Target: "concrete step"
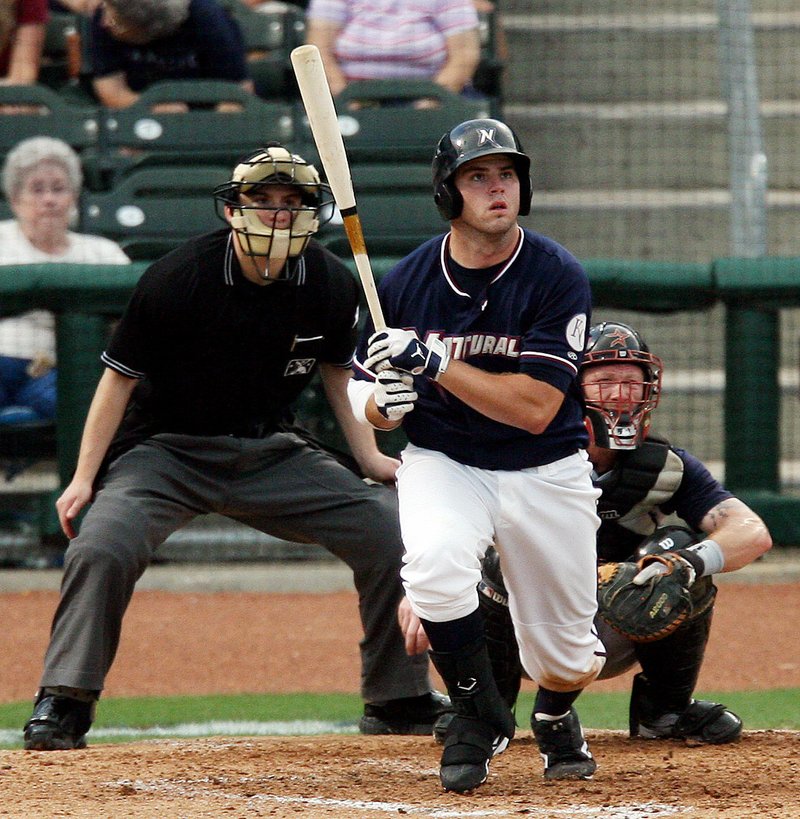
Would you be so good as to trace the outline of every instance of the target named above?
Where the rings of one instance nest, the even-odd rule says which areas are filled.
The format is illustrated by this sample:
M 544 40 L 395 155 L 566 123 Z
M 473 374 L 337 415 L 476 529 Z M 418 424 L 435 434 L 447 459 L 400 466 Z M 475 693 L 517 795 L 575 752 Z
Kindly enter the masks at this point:
M 535 13 L 549 15 L 581 15 L 590 16 L 614 14 L 630 14 L 634 9 L 636 14 L 682 13 L 695 13 L 716 14 L 718 9 L 718 0 L 637 0 L 634 5 L 628 0 L 534 0 L 501 0 L 498 4 L 503 16 Z M 754 13 L 792 12 L 797 10 L 797 0 L 751 0 L 751 8 Z
M 503 14 L 502 19 L 508 41 L 509 57 L 505 80 L 505 98 L 516 103 L 704 100 L 720 97 L 718 18 L 715 13 L 641 13 L 632 14 Z M 800 10 L 753 14 L 759 90 L 765 99 L 800 99 L 800 60 L 796 59 L 800 25 Z
M 521 220 L 523 224 L 558 240 L 580 258 L 663 259 L 686 262 L 702 261 L 731 254 L 729 238 L 730 193 L 724 189 L 686 190 L 630 190 L 581 189 L 552 192 L 534 192 L 532 214 Z M 800 233 L 800 192 L 772 190 L 767 195 L 768 255 L 797 256 L 797 237 Z
M 571 103 L 530 105 L 517 103 L 507 103 L 503 115 L 517 132 L 526 151 L 532 157 L 532 173 L 535 190 L 583 187 L 618 188 L 665 188 L 669 189 L 726 187 L 729 183 L 729 168 L 727 158 L 727 106 L 720 99 L 694 102 Z M 761 106 L 763 142 L 768 161 L 768 180 L 771 187 L 791 189 L 800 182 L 800 153 L 795 148 L 800 142 L 800 102 L 764 100 Z

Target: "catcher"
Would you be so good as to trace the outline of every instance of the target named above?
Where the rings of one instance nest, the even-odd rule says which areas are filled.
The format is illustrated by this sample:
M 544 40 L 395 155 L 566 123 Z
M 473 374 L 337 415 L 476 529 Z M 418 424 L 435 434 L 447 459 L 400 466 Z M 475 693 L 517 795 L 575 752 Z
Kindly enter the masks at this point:
M 771 536 L 759 516 L 717 482 L 695 456 L 650 433 L 651 414 L 660 398 L 662 364 L 635 329 L 620 322 L 605 322 L 592 327 L 580 377 L 591 441 L 588 453 L 594 467 L 593 481 L 603 491 L 598 503 L 598 612 L 596 626 L 609 656 L 598 680 L 617 676 L 638 664 L 642 670 L 634 676 L 630 702 L 630 733 L 632 737 L 685 740 L 719 745 L 739 739 L 742 721 L 722 704 L 692 699 L 710 631 L 716 589 L 713 573 L 736 571 L 771 549 Z M 491 548 L 485 559 L 479 589 L 493 669 L 502 694 L 513 708 L 524 672 L 519 661 L 498 554 Z M 400 610 L 408 651 L 419 651 L 422 640 L 406 610 Z M 667 517 L 674 514 L 689 526 L 662 526 Z

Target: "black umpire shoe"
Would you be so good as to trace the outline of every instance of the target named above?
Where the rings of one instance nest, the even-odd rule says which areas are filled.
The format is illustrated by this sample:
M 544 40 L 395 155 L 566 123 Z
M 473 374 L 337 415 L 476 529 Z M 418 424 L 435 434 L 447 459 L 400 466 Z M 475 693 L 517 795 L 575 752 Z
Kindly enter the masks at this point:
M 384 703 L 367 703 L 364 707 L 364 713 L 359 722 L 359 729 L 362 734 L 373 735 L 432 735 L 437 721 L 445 715 L 452 714 L 453 708 L 450 699 L 436 690 L 420 696 L 391 700 Z
M 589 751 L 577 713 L 573 707 L 566 715 L 553 721 L 532 717 L 531 724 L 544 764 L 544 778 L 548 780 L 565 780 L 590 779 L 597 768 L 596 762 Z
M 95 703 L 76 700 L 68 697 L 46 694 L 37 701 L 31 717 L 24 726 L 24 749 L 29 750 L 65 750 L 86 748 L 85 735 L 91 725 Z

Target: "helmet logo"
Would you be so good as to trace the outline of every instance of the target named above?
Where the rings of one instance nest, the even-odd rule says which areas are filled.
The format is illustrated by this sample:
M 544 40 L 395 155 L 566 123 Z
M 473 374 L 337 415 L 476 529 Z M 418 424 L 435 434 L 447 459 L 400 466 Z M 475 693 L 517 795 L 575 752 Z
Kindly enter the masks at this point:
M 632 337 L 631 334 L 621 329 L 616 329 L 611 332 L 607 336 L 610 342 L 610 346 L 613 347 L 617 346 L 623 348 L 627 348 L 627 340 Z
M 496 128 L 478 128 L 478 144 L 483 145 L 488 142 L 500 148 L 495 140 Z

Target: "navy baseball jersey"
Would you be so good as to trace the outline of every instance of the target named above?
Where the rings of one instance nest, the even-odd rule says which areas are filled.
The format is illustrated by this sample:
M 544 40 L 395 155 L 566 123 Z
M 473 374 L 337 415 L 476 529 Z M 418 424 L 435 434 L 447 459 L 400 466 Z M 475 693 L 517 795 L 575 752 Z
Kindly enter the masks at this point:
M 387 326 L 414 331 L 423 342 L 439 337 L 448 345 L 452 358 L 493 373 L 525 373 L 564 392 L 565 401 L 549 427 L 539 436 L 493 420 L 476 411 L 426 378 L 414 378 L 419 397 L 414 410 L 403 418 L 403 428 L 412 444 L 441 452 L 460 463 L 485 469 L 517 470 L 553 462 L 584 448 L 588 442 L 583 422 L 583 407 L 576 380 L 586 340 L 591 310 L 590 286 L 583 267 L 567 250 L 549 238 L 520 228 L 518 244 L 509 260 L 487 272 L 482 283 L 453 263 L 448 252 L 449 234 L 428 241 L 396 265 L 381 281 L 379 291 Z M 354 367 L 356 378 L 374 378 L 363 366 L 372 326 L 368 323 L 360 340 Z

